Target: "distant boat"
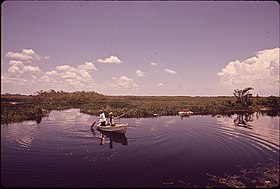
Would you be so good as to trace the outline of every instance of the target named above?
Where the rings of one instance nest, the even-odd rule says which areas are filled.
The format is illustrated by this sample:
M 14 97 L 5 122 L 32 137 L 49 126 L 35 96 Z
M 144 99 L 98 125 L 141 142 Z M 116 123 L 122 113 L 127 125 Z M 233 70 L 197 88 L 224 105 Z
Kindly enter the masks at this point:
M 110 132 L 123 133 L 123 134 L 125 133 L 127 129 L 128 123 L 114 123 L 114 126 L 109 125 L 103 126 L 97 125 L 97 129 L 104 131 Z
M 177 113 L 181 116 L 189 116 L 193 114 L 195 112 L 189 111 L 181 111 Z

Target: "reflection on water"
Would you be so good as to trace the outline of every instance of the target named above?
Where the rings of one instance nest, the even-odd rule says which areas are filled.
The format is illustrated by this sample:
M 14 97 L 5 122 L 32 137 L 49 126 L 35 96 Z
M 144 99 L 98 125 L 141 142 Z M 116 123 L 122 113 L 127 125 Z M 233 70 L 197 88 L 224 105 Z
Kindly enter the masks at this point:
M 96 120 L 95 116 L 80 113 L 78 109 L 70 109 L 65 111 L 53 111 L 38 124 L 34 121 L 1 125 L 1 181 L 4 186 L 15 187 L 167 187 L 203 187 L 210 186 L 215 187 L 215 183 L 211 182 L 208 175 L 215 175 L 223 177 L 225 173 L 233 175 L 239 173 L 240 169 L 251 169 L 259 163 L 266 164 L 271 163 L 279 165 L 279 117 L 271 117 L 266 115 L 250 114 L 212 117 L 195 115 L 183 119 L 179 116 L 165 116 L 154 118 L 128 119 L 122 118 L 121 122 L 128 122 L 128 128 L 126 134 L 120 134 L 90 129 L 92 124 Z M 238 126 L 238 124 L 249 124 L 251 129 Z
M 79 109 L 67 109 L 69 110 L 57 111 L 53 111 L 49 114 L 47 118 L 44 118 L 49 121 L 54 121 L 59 122 L 62 124 L 66 124 L 70 122 L 73 123 L 85 123 L 91 125 L 93 116 L 86 114 L 80 113 Z
M 253 113 L 239 113 L 241 114 L 237 114 L 237 116 L 234 120 L 235 125 L 251 129 L 251 125 L 248 123 L 253 121 Z
M 128 140 L 126 136 L 124 135 L 126 134 L 111 132 L 103 131 L 99 129 L 98 130 L 99 134 L 100 132 L 99 140 L 99 144 L 101 145 L 105 144 L 106 140 L 109 140 L 109 148 L 112 149 L 113 149 L 113 144 L 115 143 L 119 143 L 123 145 L 128 145 Z M 92 128 L 92 131 L 94 135 L 95 138 L 96 134 L 94 130 Z
M 261 115 L 257 112 L 252 114 L 237 114 L 232 116 L 226 117 L 217 117 L 217 121 L 222 124 L 221 131 L 230 136 L 235 138 L 237 137 L 241 137 L 244 139 L 248 140 L 248 143 L 253 146 L 260 149 L 266 148 L 274 152 L 279 153 L 279 117 L 272 117 Z M 238 127 L 239 127 L 251 130 L 239 130 Z
M 5 134 L 4 137 L 9 141 L 14 143 L 15 141 L 20 147 L 25 148 L 31 147 L 33 139 L 36 137 L 39 127 L 39 126 L 36 122 L 32 121 L 26 121 L 22 123 L 16 123 L 11 125 L 7 124 L 2 127 L 5 127 L 1 129 L 3 133 L 4 130 Z

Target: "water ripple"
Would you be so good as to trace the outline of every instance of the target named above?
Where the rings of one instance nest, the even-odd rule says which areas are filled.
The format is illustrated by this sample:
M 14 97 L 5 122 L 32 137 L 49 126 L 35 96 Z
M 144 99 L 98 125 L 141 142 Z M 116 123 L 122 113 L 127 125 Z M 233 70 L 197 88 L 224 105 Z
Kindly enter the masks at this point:
M 234 170 L 237 165 L 252 166 L 256 163 L 279 159 L 279 118 L 261 117 L 252 121 L 250 129 L 238 126 L 234 124 L 235 117 L 192 116 L 182 119 L 178 116 L 168 116 L 155 119 L 150 118 L 142 119 L 128 119 L 122 118 L 121 122 L 128 122 L 129 126 L 125 135 L 112 136 L 104 135 L 98 131 L 93 131 L 89 128 L 96 117 L 85 115 L 74 109 L 63 112 L 53 111 L 48 118 L 44 118 L 40 124 L 33 122 L 14 123 L 7 125 L 1 125 L 1 142 L 2 152 L 1 157 L 2 163 L 3 181 L 10 186 L 30 186 L 30 182 L 34 186 L 113 186 L 135 186 L 162 186 L 161 180 L 168 180 L 172 178 L 186 182 L 186 177 L 194 182 L 207 184 L 206 172 L 221 174 L 226 170 Z

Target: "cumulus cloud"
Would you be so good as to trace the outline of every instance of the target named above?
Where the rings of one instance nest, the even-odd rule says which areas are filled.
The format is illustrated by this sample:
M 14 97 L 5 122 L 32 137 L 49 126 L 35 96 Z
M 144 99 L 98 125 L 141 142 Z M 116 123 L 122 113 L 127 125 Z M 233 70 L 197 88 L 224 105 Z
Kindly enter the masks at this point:
M 85 62 L 85 64 L 81 65 L 78 66 L 78 69 L 82 70 L 86 70 L 91 71 L 96 70 L 97 72 L 97 69 L 93 63 L 91 62 Z
M 272 49 L 268 49 L 257 52 L 255 56 L 247 59 L 243 61 L 236 60 L 228 63 L 225 67 L 221 69 L 222 70 L 216 74 L 220 78 L 220 82 L 223 87 L 233 89 L 240 88 L 244 88 L 248 86 L 252 86 L 257 93 L 264 95 L 277 95 L 279 92 L 279 48 Z
M 113 80 L 114 80 L 113 83 L 108 84 L 112 87 L 119 87 L 127 89 L 131 89 L 136 88 L 139 86 L 135 83 L 134 83 L 133 79 L 123 75 L 118 78 L 114 77 Z
M 144 72 L 140 70 L 136 70 L 136 75 L 139 77 L 145 77 L 145 72 Z
M 27 88 L 33 92 L 43 89 L 46 90 L 50 89 L 59 90 L 73 91 L 78 90 L 95 90 L 96 85 L 92 76 L 93 71 L 97 70 L 92 62 L 86 62 L 76 67 L 74 67 L 67 65 L 58 66 L 53 70 L 48 71 L 44 72 L 38 67 L 33 66 L 29 65 L 25 65 L 22 61 L 10 61 L 10 66 L 8 69 L 8 71 L 1 75 L 2 84 L 4 84 L 4 87 L 9 89 L 14 88 L 12 89 L 16 91 L 18 87 Z
M 153 66 L 157 66 L 158 64 L 159 63 L 151 62 L 150 65 Z
M 17 78 L 24 76 L 22 75 L 26 74 L 24 75 L 33 74 L 29 72 L 39 72 L 37 73 L 41 72 L 40 68 L 38 67 L 33 66 L 29 65 L 24 65 L 22 61 L 15 61 L 13 60 L 9 62 L 10 67 L 8 68 L 8 72 L 6 73 L 5 74 L 6 77 L 19 77 Z
M 23 71 L 36 72 L 41 72 L 40 68 L 38 67 L 36 67 L 28 65 L 23 67 Z
M 23 49 L 22 52 L 9 52 L 5 54 L 6 57 L 11 59 L 7 71 L 1 74 L 1 90 L 14 93 L 18 93 L 19 89 L 21 93 L 25 93 L 29 94 L 35 91 L 43 89 L 46 90 L 50 89 L 59 90 L 73 91 L 78 90 L 95 90 L 97 85 L 96 85 L 92 76 L 92 72 L 98 70 L 93 63 L 89 61 L 76 67 L 65 65 L 58 66 L 54 69 L 49 71 L 43 72 L 40 68 L 36 66 L 28 65 L 30 63 L 37 60 L 47 59 L 50 57 L 46 56 L 44 57 L 38 54 L 32 49 Z
M 45 77 L 42 79 L 50 80 L 50 77 L 52 77 L 52 81 L 59 81 L 71 86 L 80 87 L 84 87 L 88 84 L 93 81 L 91 74 L 92 71 L 97 70 L 93 63 L 91 62 L 84 62 L 86 63 L 80 65 L 76 68 L 68 65 L 57 66 L 55 70 L 48 72 L 46 72 Z
M 75 71 L 76 69 L 75 68 L 68 65 L 61 65 L 63 66 L 58 66 L 55 68 L 59 71 L 63 71 L 61 72 L 68 71 Z
M 169 69 L 164 69 L 164 72 L 171 74 L 177 74 L 177 72 L 173 70 Z
M 116 56 L 110 56 L 109 58 L 101 59 L 96 60 L 101 63 L 116 64 L 120 64 L 121 62 L 121 60 Z
M 157 83 L 159 84 L 156 86 L 161 87 L 164 85 L 162 83 Z
M 29 65 L 25 65 L 22 61 L 17 60 L 13 60 L 9 62 L 9 67 L 7 71 L 2 74 L 1 75 L 1 91 L 3 87 L 4 88 L 13 88 L 14 91 L 10 91 L 18 94 L 18 90 L 21 89 L 21 91 L 25 89 L 26 87 L 24 86 L 35 86 L 37 81 L 37 79 L 41 77 L 43 73 L 40 69 L 41 68 Z
M 23 61 L 32 62 L 36 60 L 44 59 L 48 59 L 50 57 L 48 56 L 44 56 L 44 57 L 38 54 L 32 49 L 23 49 L 22 52 L 18 53 L 20 52 L 7 52 L 5 56 L 8 58 L 15 60 Z

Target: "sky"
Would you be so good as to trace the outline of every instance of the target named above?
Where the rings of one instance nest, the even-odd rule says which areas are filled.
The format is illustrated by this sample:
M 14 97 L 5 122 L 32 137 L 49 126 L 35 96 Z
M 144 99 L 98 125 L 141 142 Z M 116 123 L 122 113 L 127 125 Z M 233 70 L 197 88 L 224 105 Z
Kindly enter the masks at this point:
M 249 86 L 254 88 L 252 95 L 268 96 L 272 95 L 279 96 L 279 4 L 275 1 L 156 1 L 8 1 L 4 1 L 1 5 L 1 94 L 7 93 L 32 95 L 41 90 L 47 91 L 51 90 L 71 92 L 76 91 L 94 91 L 105 95 L 174 96 L 232 96 L 234 89 L 242 89 Z

